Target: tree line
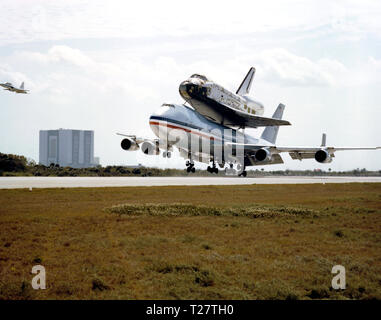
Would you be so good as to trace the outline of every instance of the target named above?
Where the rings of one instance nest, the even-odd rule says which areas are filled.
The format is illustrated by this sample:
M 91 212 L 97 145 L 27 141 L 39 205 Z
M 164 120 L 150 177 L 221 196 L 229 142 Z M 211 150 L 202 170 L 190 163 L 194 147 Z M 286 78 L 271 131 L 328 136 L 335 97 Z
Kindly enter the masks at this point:
M 0 153 L 0 176 L 56 176 L 63 177 L 68 176 L 72 177 L 79 176 L 211 176 L 206 170 L 198 170 L 194 173 L 187 173 L 185 169 L 166 169 L 142 167 L 114 166 L 99 166 L 87 168 L 82 168 L 62 167 L 57 164 L 53 164 L 46 166 L 40 164 L 36 164 L 34 160 L 29 160 L 24 156 Z M 261 169 L 248 170 L 248 176 L 256 177 L 261 176 L 269 176 L 273 175 L 280 176 L 381 176 L 381 170 L 377 171 L 369 171 L 364 168 L 362 169 L 358 168 L 350 171 L 339 171 L 335 172 L 330 169 L 325 170 L 278 170 L 274 171 Z M 226 176 L 222 169 L 218 175 Z

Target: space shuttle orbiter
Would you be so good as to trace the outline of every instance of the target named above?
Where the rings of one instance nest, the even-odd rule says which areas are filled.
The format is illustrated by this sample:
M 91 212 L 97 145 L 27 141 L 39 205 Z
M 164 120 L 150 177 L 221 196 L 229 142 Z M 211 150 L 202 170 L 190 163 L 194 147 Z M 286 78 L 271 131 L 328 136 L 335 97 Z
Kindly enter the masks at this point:
M 251 67 L 249 71 L 236 92 L 236 94 L 226 89 L 202 75 L 194 74 L 188 79 L 181 83 L 179 89 L 180 94 L 196 111 L 209 119 L 217 123 L 228 126 L 247 127 L 277 126 L 290 125 L 288 121 L 278 119 L 263 117 L 264 107 L 261 103 L 248 96 L 251 87 L 255 72 L 255 68 Z

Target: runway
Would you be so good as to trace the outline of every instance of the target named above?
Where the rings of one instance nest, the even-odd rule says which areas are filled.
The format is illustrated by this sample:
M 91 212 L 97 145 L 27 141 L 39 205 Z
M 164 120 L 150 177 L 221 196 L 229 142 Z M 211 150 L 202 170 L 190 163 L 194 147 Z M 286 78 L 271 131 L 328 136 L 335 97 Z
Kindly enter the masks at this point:
M 143 186 L 168 186 L 185 185 L 189 186 L 194 185 L 239 185 L 262 184 L 295 184 L 328 183 L 359 183 L 363 182 L 372 183 L 381 183 L 381 177 L 314 177 L 292 176 L 288 177 L 282 176 L 271 176 L 269 177 L 246 178 L 238 177 L 0 177 L 0 189 L 37 188 L 62 188 L 85 187 L 120 187 Z

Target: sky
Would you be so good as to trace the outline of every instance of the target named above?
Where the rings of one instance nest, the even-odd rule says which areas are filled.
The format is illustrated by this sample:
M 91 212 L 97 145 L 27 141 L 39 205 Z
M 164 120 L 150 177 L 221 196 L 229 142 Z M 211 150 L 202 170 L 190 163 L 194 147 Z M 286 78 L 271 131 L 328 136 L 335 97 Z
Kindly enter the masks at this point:
M 127 152 L 120 148 L 120 138 L 116 132 L 155 138 L 148 125 L 149 116 L 165 102 L 184 103 L 178 92 L 179 83 L 195 73 L 203 74 L 230 90 L 235 91 L 251 66 L 257 68 L 250 95 L 265 105 L 265 116 L 271 116 L 280 101 L 287 106 L 283 117 L 293 125 L 280 128 L 277 144 L 283 146 L 319 146 L 322 132 L 327 133 L 327 144 L 335 147 L 356 146 L 381 146 L 381 18 L 381 1 L 233 1 L 137 1 L 24 0 L 1 0 L 0 5 L 0 82 L 11 82 L 18 86 L 24 81 L 30 95 L 22 95 L 0 90 L 0 152 L 23 155 L 38 161 L 39 130 L 63 128 L 95 130 L 95 156 L 99 156 L 102 165 L 134 165 L 138 163 L 149 166 L 183 168 L 185 160 L 175 155 L 170 159 L 144 155 L 141 151 Z M 266 170 L 297 169 L 351 170 L 357 168 L 381 171 L 381 151 L 338 152 L 331 164 L 320 164 L 313 160 L 294 161 L 286 153 L 283 157 L 285 164 L 264 167 Z M 259 136 L 263 129 L 247 129 L 246 133 Z

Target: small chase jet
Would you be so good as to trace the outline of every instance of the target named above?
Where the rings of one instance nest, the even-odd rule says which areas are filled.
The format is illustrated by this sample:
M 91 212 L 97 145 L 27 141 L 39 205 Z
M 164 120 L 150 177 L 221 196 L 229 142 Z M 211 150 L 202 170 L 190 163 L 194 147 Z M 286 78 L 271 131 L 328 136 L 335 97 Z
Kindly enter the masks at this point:
M 11 92 L 26 94 L 30 91 L 29 90 L 25 90 L 24 87 L 24 83 L 23 81 L 20 87 L 21 88 L 18 88 L 14 87 L 11 83 L 7 82 L 8 83 L 0 83 L 0 87 L 1 86 L 6 89 L 3 90 L 13 91 Z
M 218 173 L 219 169 L 216 164 L 228 174 L 235 173 L 245 177 L 247 175 L 246 168 L 252 166 L 284 163 L 280 153 L 288 153 L 293 160 L 314 159 L 320 163 L 330 163 L 335 156 L 335 152 L 347 150 L 372 150 L 381 149 L 381 147 L 340 147 L 326 146 L 326 134 L 323 134 L 320 146 L 280 146 L 276 144 L 279 127 L 291 124 L 282 118 L 285 107 L 281 102 L 271 118 L 263 117 L 264 106 L 248 96 L 255 70 L 251 68 L 235 94 L 200 75 L 194 75 L 180 84 L 179 90 L 180 94 L 191 106 L 164 103 L 149 119 L 149 124 L 157 139 L 149 139 L 117 133 L 125 138 L 121 142 L 122 149 L 130 151 L 141 149 L 143 153 L 150 155 L 162 155 L 166 158 L 170 158 L 174 147 L 178 148 L 180 156 L 186 159 L 187 172 L 195 172 L 194 162 L 211 163 L 206 170 L 211 173 Z M 257 138 L 244 133 L 244 127 L 265 127 L 261 136 Z

